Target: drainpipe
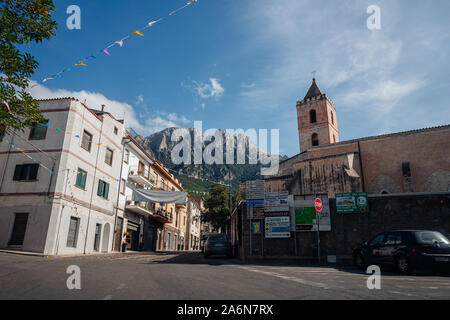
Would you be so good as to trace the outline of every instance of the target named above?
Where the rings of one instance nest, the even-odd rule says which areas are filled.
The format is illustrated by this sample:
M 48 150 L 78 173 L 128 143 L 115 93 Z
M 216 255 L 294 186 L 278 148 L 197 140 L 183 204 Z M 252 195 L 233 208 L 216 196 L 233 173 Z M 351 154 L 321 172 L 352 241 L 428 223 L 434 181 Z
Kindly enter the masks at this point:
M 119 186 L 117 196 L 116 206 L 116 210 L 114 226 L 113 238 L 112 245 L 112 251 L 114 251 L 114 244 L 115 230 L 117 223 L 118 216 L 118 212 L 119 208 L 118 209 L 120 194 L 120 189 L 122 181 L 122 173 L 124 160 L 125 150 L 125 146 L 132 141 L 131 140 L 130 138 L 128 141 L 124 143 L 122 153 L 122 159 L 120 173 Z M 122 243 L 120 243 L 119 250 L 120 253 Z

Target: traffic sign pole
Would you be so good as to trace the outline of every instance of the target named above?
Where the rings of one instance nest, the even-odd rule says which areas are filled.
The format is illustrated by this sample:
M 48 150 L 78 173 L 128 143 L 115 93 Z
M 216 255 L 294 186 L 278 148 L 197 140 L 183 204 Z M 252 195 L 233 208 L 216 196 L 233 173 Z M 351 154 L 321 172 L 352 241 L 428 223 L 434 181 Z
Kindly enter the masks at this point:
M 323 206 L 322 202 L 320 198 L 316 198 L 314 203 L 315 205 L 316 212 L 317 230 L 317 240 L 318 258 L 318 263 L 320 266 L 321 262 L 320 241 L 320 213 L 322 210 Z

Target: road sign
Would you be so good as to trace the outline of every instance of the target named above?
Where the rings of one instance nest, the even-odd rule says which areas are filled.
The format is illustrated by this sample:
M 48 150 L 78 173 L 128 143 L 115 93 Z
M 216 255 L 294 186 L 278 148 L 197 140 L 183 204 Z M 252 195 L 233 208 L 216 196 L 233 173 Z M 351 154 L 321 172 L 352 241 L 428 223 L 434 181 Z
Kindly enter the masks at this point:
M 265 220 L 265 237 L 268 238 L 290 238 L 290 217 L 266 217 Z
M 316 198 L 314 202 L 315 209 L 319 212 L 321 212 L 323 207 L 323 205 L 321 199 L 317 198 Z
M 344 213 L 369 213 L 368 198 L 367 193 L 361 192 L 355 193 L 339 193 L 335 195 L 336 199 L 336 212 L 341 214 Z

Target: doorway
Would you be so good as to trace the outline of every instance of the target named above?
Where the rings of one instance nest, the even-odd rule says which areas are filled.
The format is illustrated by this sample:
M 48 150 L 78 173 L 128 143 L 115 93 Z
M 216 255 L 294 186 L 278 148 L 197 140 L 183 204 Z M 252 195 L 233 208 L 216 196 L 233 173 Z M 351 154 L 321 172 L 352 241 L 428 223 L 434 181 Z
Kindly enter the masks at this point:
M 108 223 L 106 223 L 104 227 L 103 235 L 102 246 L 102 252 L 106 253 L 107 252 L 108 252 L 109 245 L 110 229 L 110 224 Z
M 26 231 L 27 224 L 28 218 L 28 213 L 16 213 L 13 228 L 12 234 L 9 243 L 9 245 L 13 245 L 22 246 L 23 244 L 24 239 Z

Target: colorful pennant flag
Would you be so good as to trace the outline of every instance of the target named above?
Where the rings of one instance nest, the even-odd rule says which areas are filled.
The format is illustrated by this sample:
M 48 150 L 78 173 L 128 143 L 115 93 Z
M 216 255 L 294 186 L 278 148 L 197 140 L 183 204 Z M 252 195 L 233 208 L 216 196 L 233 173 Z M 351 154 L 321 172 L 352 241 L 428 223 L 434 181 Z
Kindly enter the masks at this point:
M 144 36 L 142 32 L 138 30 L 135 31 L 130 35 L 137 34 L 141 36 Z
M 6 106 L 9 112 L 11 112 L 8 102 L 7 103 L 4 99 L 3 102 Z
M 76 64 L 74 65 L 77 66 L 88 66 L 83 62 L 81 61 Z
M 103 49 L 102 51 L 109 56 L 110 56 L 112 55 L 108 52 L 107 48 Z

